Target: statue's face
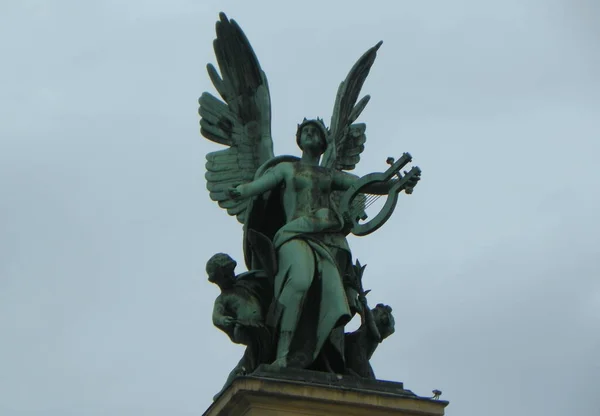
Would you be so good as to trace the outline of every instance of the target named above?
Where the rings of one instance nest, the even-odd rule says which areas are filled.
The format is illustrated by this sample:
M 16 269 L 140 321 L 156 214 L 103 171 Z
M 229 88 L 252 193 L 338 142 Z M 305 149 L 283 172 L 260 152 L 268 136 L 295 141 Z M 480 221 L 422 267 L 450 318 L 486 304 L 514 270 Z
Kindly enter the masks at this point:
M 319 154 L 323 154 L 325 147 L 325 139 L 322 134 L 319 128 L 313 124 L 309 123 L 303 127 L 301 131 L 300 142 L 300 147 L 305 151 L 310 151 Z
M 383 305 L 378 305 L 373 309 L 373 313 L 376 324 L 381 334 L 382 338 L 385 338 L 394 333 L 395 329 L 395 322 L 392 313 L 386 309 Z
M 235 279 L 232 275 L 232 273 L 226 272 L 223 270 L 218 270 L 214 272 L 213 273 L 211 277 L 212 282 L 216 284 L 221 287 L 229 287 L 233 285 L 235 281 Z
M 226 286 L 230 286 L 234 283 L 235 279 L 234 269 L 236 264 L 235 261 L 231 260 L 232 261 L 224 264 L 211 264 L 211 267 L 207 268 L 208 280 L 211 282 L 216 284 L 221 287 Z

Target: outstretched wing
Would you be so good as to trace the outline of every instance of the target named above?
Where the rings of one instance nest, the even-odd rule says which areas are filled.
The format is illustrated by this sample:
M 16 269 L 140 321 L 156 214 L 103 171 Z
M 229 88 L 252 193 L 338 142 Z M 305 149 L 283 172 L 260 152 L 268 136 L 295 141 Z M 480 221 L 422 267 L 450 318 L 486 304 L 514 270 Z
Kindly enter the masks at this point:
M 331 121 L 328 147 L 323 157 L 322 166 L 343 170 L 353 170 L 360 159 L 360 155 L 364 149 L 366 124 L 362 123 L 353 124 L 368 103 L 370 96 L 366 95 L 357 102 L 361 89 L 375 59 L 377 51 L 381 45 L 381 41 L 366 52 L 354 65 L 343 82 L 339 85 Z
M 208 74 L 222 101 L 206 91 L 199 99 L 199 108 L 201 133 L 206 139 L 229 147 L 225 149 L 207 154 L 206 171 L 207 188 L 211 199 L 218 202 L 220 207 L 226 209 L 229 215 L 235 215 L 242 224 L 246 220 L 248 200 L 234 200 L 229 197 L 227 189 L 253 180 L 256 170 L 266 161 L 273 157 L 273 145 L 270 131 L 271 123 L 271 113 L 270 96 L 266 77 L 245 34 L 234 20 L 229 20 L 224 13 L 220 13 L 216 28 L 217 36 L 213 44 L 221 76 L 212 64 L 207 65 Z

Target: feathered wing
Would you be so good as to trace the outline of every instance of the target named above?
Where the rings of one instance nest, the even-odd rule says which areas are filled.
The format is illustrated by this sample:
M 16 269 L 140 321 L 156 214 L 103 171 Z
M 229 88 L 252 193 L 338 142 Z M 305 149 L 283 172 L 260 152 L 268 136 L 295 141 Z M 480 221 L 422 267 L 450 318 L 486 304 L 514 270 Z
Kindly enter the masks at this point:
M 378 50 L 383 42 L 379 42 L 362 55 L 352 68 L 345 79 L 340 85 L 338 89 L 331 121 L 328 147 L 323 157 L 322 166 L 343 170 L 353 170 L 360 159 L 360 155 L 364 149 L 366 124 L 362 123 L 353 124 L 367 105 L 370 96 L 366 95 L 357 102 L 359 94 L 373 64 Z
M 227 193 L 228 188 L 252 181 L 259 166 L 273 157 L 273 144 L 270 131 L 271 121 L 271 106 L 267 79 L 246 36 L 234 20 L 229 20 L 223 12 L 216 26 L 216 38 L 213 43 L 214 50 L 221 76 L 212 64 L 207 65 L 208 74 L 222 101 L 206 91 L 199 99 L 199 108 L 201 133 L 206 139 L 229 147 L 207 154 L 206 171 L 207 188 L 211 199 L 218 202 L 220 207 L 226 209 L 229 215 L 235 215 L 242 224 L 246 221 L 248 200 L 232 200 Z
M 360 160 L 360 156 L 364 149 L 366 125 L 362 123 L 353 124 L 364 109 L 370 99 L 369 94 L 357 101 L 363 85 L 375 60 L 377 51 L 381 45 L 381 41 L 361 56 L 351 69 L 346 78 L 339 86 L 332 116 L 327 149 L 322 160 L 321 165 L 328 168 L 340 170 L 353 170 Z M 339 204 L 343 193 L 339 191 L 334 191 L 331 196 L 331 202 L 334 209 L 339 209 Z M 360 195 L 355 200 L 359 212 L 363 211 L 366 203 L 366 195 Z

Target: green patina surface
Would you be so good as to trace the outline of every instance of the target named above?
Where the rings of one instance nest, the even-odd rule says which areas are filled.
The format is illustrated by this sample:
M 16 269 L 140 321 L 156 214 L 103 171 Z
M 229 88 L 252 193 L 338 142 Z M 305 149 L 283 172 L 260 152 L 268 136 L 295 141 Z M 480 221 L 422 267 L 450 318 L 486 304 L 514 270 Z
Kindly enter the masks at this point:
M 368 50 L 355 64 L 339 87 L 329 128 L 321 119 L 305 119 L 297 126 L 296 139 L 302 156 L 275 156 L 271 131 L 271 104 L 267 79 L 246 37 L 236 22 L 221 14 L 216 26 L 214 49 L 220 73 L 209 63 L 208 72 L 221 100 L 206 91 L 200 98 L 201 134 L 209 140 L 224 145 L 225 149 L 207 154 L 206 171 L 207 188 L 212 199 L 244 225 L 244 255 L 248 272 L 234 275 L 235 261 L 225 254 L 214 255 L 207 264 L 208 279 L 222 289 L 215 303 L 212 322 L 234 341 L 248 346 L 243 358 L 232 371 L 226 385 L 236 376 L 250 373 L 263 363 L 272 371 L 285 368 L 298 368 L 375 378 L 369 360 L 379 342 L 394 332 L 394 320 L 389 306 L 381 304 L 370 310 L 362 285 L 363 265 L 355 264 L 346 237 L 351 233 L 361 236 L 371 234 L 384 224 L 393 212 L 400 192 L 410 194 L 420 179 L 420 170 L 414 166 L 409 172 L 399 173 L 412 159 L 406 152 L 398 161 L 388 157 L 389 169 L 361 177 L 348 173 L 358 164 L 366 139 L 366 124 L 355 122 L 370 99 L 368 95 L 359 99 L 360 91 L 374 61 L 381 42 Z M 357 331 L 345 335 L 344 326 L 357 312 L 362 317 L 362 325 Z M 386 198 L 382 208 L 375 216 L 368 213 L 369 206 L 378 197 Z

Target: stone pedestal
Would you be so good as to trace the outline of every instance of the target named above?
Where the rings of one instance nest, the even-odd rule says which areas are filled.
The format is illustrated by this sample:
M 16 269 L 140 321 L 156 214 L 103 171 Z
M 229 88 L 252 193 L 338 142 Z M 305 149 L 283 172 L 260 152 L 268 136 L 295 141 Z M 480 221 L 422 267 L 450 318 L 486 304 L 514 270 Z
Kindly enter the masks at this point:
M 449 402 L 419 397 L 410 391 L 404 389 L 402 383 L 374 380 L 367 380 L 355 377 L 301 370 L 287 370 L 275 373 L 266 372 L 260 368 L 251 375 L 237 378 L 233 382 L 205 412 L 204 416 L 343 416 L 441 416 Z

